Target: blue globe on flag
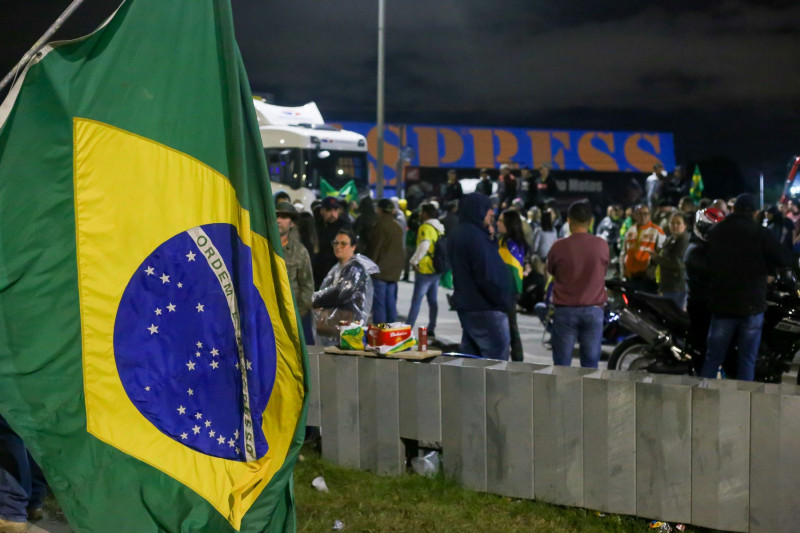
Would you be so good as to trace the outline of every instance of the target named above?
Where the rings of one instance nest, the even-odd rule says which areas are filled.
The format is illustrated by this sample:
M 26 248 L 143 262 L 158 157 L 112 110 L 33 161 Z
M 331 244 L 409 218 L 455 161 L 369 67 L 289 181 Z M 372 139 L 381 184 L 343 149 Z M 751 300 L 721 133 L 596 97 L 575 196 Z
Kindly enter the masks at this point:
M 116 315 L 113 344 L 117 370 L 126 393 L 141 414 L 164 434 L 190 448 L 215 457 L 247 462 L 263 457 L 268 449 L 261 418 L 270 397 L 276 374 L 276 345 L 272 324 L 264 302 L 253 282 L 251 250 L 241 241 L 234 226 L 227 224 L 210 224 L 194 228 L 174 236 L 153 251 L 133 274 L 124 292 Z

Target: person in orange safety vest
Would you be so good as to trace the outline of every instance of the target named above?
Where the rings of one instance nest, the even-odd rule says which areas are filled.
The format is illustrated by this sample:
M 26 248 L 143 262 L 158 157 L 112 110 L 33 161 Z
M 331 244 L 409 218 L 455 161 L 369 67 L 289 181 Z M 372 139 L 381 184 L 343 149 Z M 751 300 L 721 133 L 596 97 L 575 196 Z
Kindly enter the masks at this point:
M 620 259 L 620 264 L 623 276 L 631 285 L 634 289 L 653 293 L 657 293 L 656 265 L 651 263 L 651 251 L 658 251 L 663 245 L 666 239 L 666 235 L 662 229 L 651 221 L 651 210 L 645 203 L 636 207 L 634 214 L 634 223 L 624 236 Z

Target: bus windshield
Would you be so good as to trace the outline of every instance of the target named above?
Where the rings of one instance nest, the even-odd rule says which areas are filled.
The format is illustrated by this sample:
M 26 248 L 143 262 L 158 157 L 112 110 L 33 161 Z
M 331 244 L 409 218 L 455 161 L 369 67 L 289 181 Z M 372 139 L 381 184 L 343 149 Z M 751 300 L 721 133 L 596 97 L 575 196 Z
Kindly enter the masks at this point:
M 368 185 L 368 174 L 366 152 L 326 150 L 314 150 L 295 148 L 269 148 L 265 149 L 270 177 L 272 181 L 281 183 L 294 189 L 305 188 L 316 190 L 320 188 L 321 179 L 325 179 L 332 187 L 339 189 L 353 179 L 358 189 L 363 191 Z

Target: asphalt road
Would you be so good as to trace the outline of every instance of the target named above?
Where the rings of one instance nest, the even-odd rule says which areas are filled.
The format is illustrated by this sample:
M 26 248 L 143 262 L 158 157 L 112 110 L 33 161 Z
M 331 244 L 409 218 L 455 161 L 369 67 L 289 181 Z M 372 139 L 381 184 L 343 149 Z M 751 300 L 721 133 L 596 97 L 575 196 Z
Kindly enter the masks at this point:
M 551 349 L 543 344 L 543 337 L 544 329 L 539 319 L 532 315 L 518 314 L 518 323 L 526 362 L 545 364 L 552 364 Z M 462 332 L 456 311 L 450 310 L 445 294 L 453 292 L 440 287 L 438 293 L 438 311 L 436 333 L 438 341 L 444 344 L 457 345 L 460 341 Z M 398 315 L 404 319 L 408 315 L 413 289 L 413 283 L 400 281 L 398 289 Z M 428 308 L 427 301 L 423 300 L 416 326 L 426 326 L 428 322 Z M 572 364 L 578 364 L 577 360 Z

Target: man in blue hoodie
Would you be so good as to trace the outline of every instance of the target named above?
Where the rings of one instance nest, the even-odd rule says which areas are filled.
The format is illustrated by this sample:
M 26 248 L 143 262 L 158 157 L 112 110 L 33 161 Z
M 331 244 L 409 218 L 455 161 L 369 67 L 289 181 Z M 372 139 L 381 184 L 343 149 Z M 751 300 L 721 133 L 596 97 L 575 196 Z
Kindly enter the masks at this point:
M 490 199 L 478 192 L 463 196 L 459 209 L 459 222 L 449 239 L 449 251 L 453 272 L 454 292 L 452 302 L 458 314 L 462 329 L 460 351 L 486 358 L 507 360 L 509 356 L 510 335 L 506 312 L 513 302 L 508 272 L 493 239 L 493 212 Z

